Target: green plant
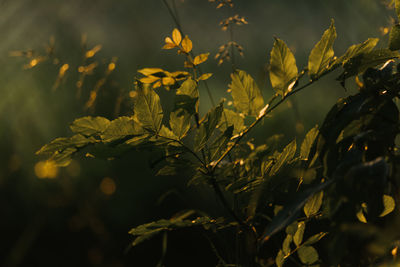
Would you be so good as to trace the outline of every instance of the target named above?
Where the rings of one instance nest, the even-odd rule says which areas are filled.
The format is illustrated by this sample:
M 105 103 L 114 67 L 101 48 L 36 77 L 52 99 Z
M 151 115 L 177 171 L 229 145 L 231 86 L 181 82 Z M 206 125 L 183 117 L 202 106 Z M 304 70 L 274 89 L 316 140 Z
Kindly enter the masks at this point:
M 133 228 L 129 233 L 134 236 L 133 247 L 158 234 L 181 228 L 203 228 L 208 231 L 229 233 L 238 239 L 235 249 L 236 259 L 229 259 L 219 252 L 219 248 L 213 245 L 219 266 L 281 266 L 292 263 L 301 266 L 363 266 L 389 263 L 397 252 L 398 237 L 385 235 L 379 226 L 395 227 L 396 219 L 394 212 L 399 180 L 399 151 L 394 141 L 399 132 L 399 112 L 394 100 L 400 96 L 400 72 L 394 69 L 394 62 L 400 55 L 396 50 L 399 46 L 399 33 L 396 25 L 392 30 L 388 48 L 375 49 L 379 39 L 371 38 L 362 43 L 350 46 L 344 55 L 335 58 L 333 48 L 336 32 L 333 20 L 311 52 L 307 66 L 299 72 L 293 53 L 281 39 L 276 38 L 270 56 L 269 76 L 275 94 L 266 102 L 254 80 L 248 73 L 233 66 L 229 88 L 235 109 L 228 109 L 223 101 L 213 107 L 202 117 L 199 112 L 199 83 L 204 82 L 211 77 L 212 73 L 202 73 L 200 65 L 208 59 L 209 53 L 193 54 L 193 42 L 177 28 L 165 40 L 164 49 L 175 49 L 185 57 L 184 66 L 188 71 L 169 71 L 159 68 L 145 68 L 138 71 L 143 77 L 136 79 L 132 116 L 120 116 L 111 121 L 103 117 L 84 117 L 76 119 L 70 126 L 75 135 L 56 139 L 41 148 L 37 153 L 48 156 L 48 164 L 67 166 L 76 153 L 99 158 L 112 158 L 134 149 L 138 150 L 151 148 L 163 153 L 162 167 L 158 169 L 157 175 L 174 175 L 181 171 L 189 176 L 188 185 L 207 185 L 212 189 L 224 207 L 226 215 L 215 218 L 195 209 L 175 214 L 171 218 L 152 222 Z M 317 82 L 321 78 L 339 68 L 344 70 L 337 80 L 344 86 L 347 79 L 362 74 L 362 83 L 359 79 L 360 93 L 339 100 L 327 115 L 321 127 L 316 126 L 309 131 L 299 146 L 295 139 L 281 149 L 275 147 L 278 136 L 272 136 L 259 146 L 242 144 L 249 132 L 290 97 Z M 174 102 L 169 106 L 162 106 L 156 90 L 159 86 L 174 94 Z M 221 50 L 218 59 L 233 58 L 234 50 Z M 234 17 L 221 26 L 229 28 L 231 23 L 244 23 L 241 17 Z M 360 243 L 356 250 L 345 249 L 353 240 Z M 383 251 L 373 251 L 370 247 L 377 243 L 384 247 Z M 240 47 L 231 40 L 227 48 Z M 388 240 L 382 244 L 378 243 L 382 237 Z M 227 5 L 231 1 L 219 1 Z

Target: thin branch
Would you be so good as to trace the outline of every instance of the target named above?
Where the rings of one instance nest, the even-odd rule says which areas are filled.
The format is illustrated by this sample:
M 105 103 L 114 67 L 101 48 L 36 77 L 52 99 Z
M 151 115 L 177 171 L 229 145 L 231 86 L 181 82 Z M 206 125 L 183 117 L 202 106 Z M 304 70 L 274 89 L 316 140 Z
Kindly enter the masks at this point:
M 171 7 L 168 3 L 167 0 L 162 0 L 174 22 L 179 31 L 184 35 L 184 32 L 178 18 L 177 14 L 175 14 Z M 211 91 L 208 85 L 207 81 L 203 81 L 204 84 L 209 98 L 212 105 L 214 108 L 216 105 L 214 99 L 211 93 Z M 197 65 L 197 69 L 200 75 L 200 76 L 204 73 L 199 65 L 198 67 Z M 192 51 L 190 51 L 190 55 L 194 58 L 194 55 Z
M 288 93 L 274 105 L 270 107 L 269 103 L 268 105 L 268 109 L 260 116 L 247 128 L 242 132 L 239 135 L 236 139 L 234 143 L 230 146 L 228 148 L 220 157 L 219 159 L 213 162 L 212 170 L 216 170 L 215 169 L 218 165 L 230 152 L 243 138 L 246 134 L 252 130 L 264 117 L 270 113 L 287 99 L 291 96 L 301 91 L 315 82 L 320 78 L 331 72 L 339 67 L 341 65 L 335 65 L 337 66 L 333 66 L 328 70 L 321 74 L 321 76 L 317 79 L 312 80 L 307 83 L 304 85 Z M 276 97 L 276 96 L 273 96 L 270 101 L 271 104 Z

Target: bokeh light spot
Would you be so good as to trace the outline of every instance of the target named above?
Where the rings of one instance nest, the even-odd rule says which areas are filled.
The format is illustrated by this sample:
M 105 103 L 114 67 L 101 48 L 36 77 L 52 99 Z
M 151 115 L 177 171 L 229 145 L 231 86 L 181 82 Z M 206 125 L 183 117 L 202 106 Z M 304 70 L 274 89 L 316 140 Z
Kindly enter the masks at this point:
M 100 191 L 106 195 L 111 195 L 115 193 L 116 189 L 116 185 L 114 180 L 108 177 L 106 177 L 101 181 L 100 186 Z
M 58 173 L 58 168 L 54 161 L 48 160 L 44 161 L 41 161 L 35 164 L 34 169 L 36 176 L 41 179 L 48 178 L 53 178 L 57 177 Z

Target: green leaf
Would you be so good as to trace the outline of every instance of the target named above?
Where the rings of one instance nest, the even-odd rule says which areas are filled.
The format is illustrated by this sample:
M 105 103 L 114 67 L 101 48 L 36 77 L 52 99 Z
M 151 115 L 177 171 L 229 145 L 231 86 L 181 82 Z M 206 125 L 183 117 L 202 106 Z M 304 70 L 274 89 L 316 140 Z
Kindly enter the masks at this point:
M 394 198 L 388 195 L 383 195 L 383 203 L 384 209 L 380 215 L 379 216 L 379 217 L 383 217 L 387 215 L 392 212 L 395 208 L 395 203 Z
M 333 44 L 336 38 L 336 31 L 333 19 L 332 19 L 330 27 L 324 33 L 321 39 L 315 46 L 312 50 L 309 56 L 308 65 L 309 75 L 312 80 L 318 79 L 328 68 L 334 55 Z
M 100 136 L 103 142 L 110 142 L 121 139 L 124 139 L 128 137 L 131 138 L 135 136 L 141 135 L 143 134 L 143 130 L 140 126 L 132 117 L 122 116 L 110 122 L 109 126 L 107 128 Z
M 318 242 L 320 240 L 325 236 L 327 235 L 327 232 L 321 232 L 319 233 L 314 235 L 307 239 L 303 244 L 305 246 L 311 245 Z
M 185 220 L 185 216 L 181 216 L 177 218 L 173 218 L 169 220 L 163 219 L 149 223 L 141 225 L 137 227 L 130 230 L 128 233 L 136 237 L 131 246 L 135 246 L 148 239 L 149 239 L 162 232 L 175 230 L 177 229 L 193 227 L 201 226 L 207 229 L 212 226 L 224 226 L 223 219 L 212 219 L 206 216 L 197 218 L 193 220 Z M 188 215 L 193 214 L 191 213 L 187 213 Z
M 299 258 L 303 264 L 312 264 L 316 262 L 319 258 L 318 252 L 311 246 L 301 246 L 297 251 Z
M 160 176 L 173 176 L 177 174 L 177 168 L 173 166 L 169 165 L 167 165 L 163 167 L 157 172 L 157 174 L 155 175 Z
M 308 218 L 316 214 L 319 210 L 322 204 L 323 198 L 323 191 L 320 191 L 312 196 L 306 203 L 304 206 L 304 212 L 307 217 Z
M 293 236 L 288 234 L 284 240 L 282 245 L 282 249 L 285 256 L 289 254 L 290 254 L 291 250 L 290 245 L 291 244 L 293 240 Z
M 290 83 L 291 83 L 297 78 L 298 74 L 298 69 L 296 65 L 296 61 L 294 56 L 290 49 L 287 46 L 281 39 L 276 38 L 270 55 L 270 68 L 269 73 L 272 86 L 276 91 L 278 93 L 283 96 L 286 92 Z
M 272 176 L 278 173 L 278 172 L 281 168 L 283 166 L 292 159 L 295 155 L 297 146 L 296 141 L 297 140 L 293 140 L 292 142 L 288 144 L 278 156 L 275 163 L 272 167 L 269 173 L 270 176 Z
M 60 137 L 55 139 L 48 144 L 44 145 L 40 150 L 35 153 L 38 155 L 47 154 L 51 154 L 60 150 L 62 150 L 70 146 L 70 138 L 64 137 Z
M 103 117 L 94 117 L 88 116 L 86 117 L 79 118 L 75 120 L 74 121 L 70 126 L 71 130 L 75 133 L 78 133 L 86 136 L 93 135 L 98 135 L 102 133 L 109 126 L 110 122 L 109 120 Z
M 134 114 L 136 119 L 140 122 L 142 127 L 147 130 L 153 133 L 158 133 L 161 127 L 163 115 L 162 107 L 161 106 L 159 97 L 151 87 L 147 84 L 140 84 L 138 81 L 137 94 L 134 100 Z
M 189 113 L 183 109 L 180 109 L 170 113 L 170 119 L 169 123 L 172 131 L 178 138 L 180 140 L 186 135 L 190 128 L 190 121 L 191 117 Z
M 371 52 L 373 49 L 377 44 L 379 40 L 378 38 L 370 38 L 368 39 L 362 43 L 353 45 L 348 48 L 345 54 L 338 58 L 335 62 L 335 64 L 343 64 L 347 63 L 350 59 L 355 57 L 361 54 Z
M 296 232 L 293 238 L 293 240 L 295 244 L 297 247 L 300 246 L 301 242 L 302 242 L 305 229 L 305 223 L 306 222 L 302 221 L 298 223 L 298 227 Z
M 221 136 L 217 138 L 210 148 L 210 160 L 212 161 L 218 158 L 226 148 L 229 141 L 232 136 L 233 132 L 233 126 L 229 126 Z
M 395 50 L 399 50 L 400 48 L 400 24 L 397 24 L 392 27 L 392 28 L 389 35 L 389 49 L 393 51 Z
M 174 133 L 174 132 L 169 129 L 169 128 L 164 125 L 163 124 L 159 132 L 159 136 L 161 137 L 165 137 L 167 140 L 167 142 L 170 142 L 174 140 L 178 140 L 178 138 Z M 159 137 L 156 137 L 156 139 L 159 139 Z M 176 143 L 178 142 L 173 142 Z
M 54 153 L 60 153 L 64 150 L 65 150 L 69 148 L 80 148 L 88 144 L 97 142 L 97 140 L 92 137 L 86 137 L 80 134 L 78 134 L 71 137 L 63 137 L 57 138 L 52 141 L 48 144 L 44 145 L 40 150 L 36 152 L 37 155 L 41 155 L 45 154 L 50 155 Z
M 319 132 L 318 125 L 317 125 L 313 128 L 307 133 L 303 142 L 301 145 L 300 152 L 300 158 L 304 160 L 308 160 L 308 158 L 310 151 Z
M 231 74 L 232 81 L 229 87 L 231 89 L 233 100 L 234 105 L 237 110 L 238 111 L 246 115 L 257 116 L 264 105 L 264 101 L 260 91 L 257 85 L 252 77 L 244 71 L 239 70 Z
M 400 0 L 396 0 L 394 1 L 395 3 L 395 7 L 398 18 L 400 21 Z
M 196 151 L 200 151 L 204 146 L 212 134 L 219 122 L 221 118 L 223 110 L 223 103 L 221 103 L 221 104 L 209 111 L 202 122 L 201 123 L 197 133 L 194 140 L 194 147 Z
M 65 149 L 59 152 L 60 151 L 55 152 L 49 160 L 50 160 L 54 161 L 55 165 L 61 167 L 65 167 L 69 165 L 72 160 L 72 156 L 78 151 L 77 148 L 73 147 L 69 147 Z
M 298 227 L 298 222 L 296 221 L 292 223 L 286 227 L 285 232 L 290 235 L 294 236 L 297 231 Z
M 400 54 L 396 51 L 392 51 L 388 49 L 379 49 L 369 52 L 360 54 L 352 58 L 345 63 L 343 67 L 345 71 L 336 79 L 342 81 L 352 76 L 358 75 L 358 74 L 363 72 L 369 68 L 372 68 L 384 63 L 391 59 L 399 58 Z
M 285 256 L 283 251 L 281 250 L 280 249 L 275 259 L 275 264 L 276 262 L 277 267 L 282 267 L 284 263 L 285 259 Z
M 218 126 L 218 128 L 222 131 L 226 131 L 227 127 L 232 126 L 234 127 L 233 132 L 234 135 L 238 134 L 245 129 L 244 121 L 244 117 L 232 110 L 226 109 L 224 109 L 224 111 L 222 115 L 221 120 Z
M 183 109 L 187 111 L 190 115 L 192 115 L 198 112 L 198 101 L 199 97 L 198 86 L 197 82 L 190 78 L 183 82 L 182 85 L 177 90 L 175 98 L 175 110 Z

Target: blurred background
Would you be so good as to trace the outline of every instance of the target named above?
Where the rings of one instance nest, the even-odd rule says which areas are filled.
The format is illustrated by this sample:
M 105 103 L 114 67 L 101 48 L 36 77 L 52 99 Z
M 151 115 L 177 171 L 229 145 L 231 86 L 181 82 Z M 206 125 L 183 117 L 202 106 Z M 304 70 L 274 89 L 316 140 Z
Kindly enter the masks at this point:
M 163 1 L 111 0 L 82 0 L 64 1 L 42 0 L 0 0 L 0 237 L 0 266 L 12 267 L 17 266 L 156 266 L 161 254 L 161 237 L 132 249 L 128 249 L 132 238 L 127 232 L 133 227 L 156 219 L 167 218 L 182 209 L 192 207 L 204 208 L 216 212 L 221 208 L 210 192 L 186 187 L 187 177 L 156 177 L 150 166 L 154 156 L 151 152 L 141 154 L 134 152 L 114 161 L 79 158 L 63 169 L 49 168 L 34 154 L 40 147 L 57 137 L 71 135 L 68 126 L 77 116 L 98 115 L 110 118 L 131 113 L 131 93 L 138 68 L 159 67 L 170 71 L 183 70 L 183 58 L 174 51 L 161 50 L 165 38 L 176 27 Z M 211 52 L 210 59 L 202 65 L 203 71 L 215 73 L 207 82 L 215 99 L 229 98 L 227 91 L 231 67 L 228 62 L 218 66 L 214 57 L 219 47 L 229 41 L 230 35 L 218 26 L 220 21 L 236 14 L 243 15 L 249 24 L 234 28 L 233 39 L 244 47 L 244 58 L 236 57 L 237 66 L 251 74 L 257 81 L 266 99 L 273 94 L 267 74 L 269 54 L 273 44 L 273 36 L 283 39 L 294 52 L 299 69 L 306 66 L 309 53 L 334 18 L 338 36 L 334 47 L 337 56 L 344 53 L 347 47 L 371 37 L 381 37 L 380 46 L 386 45 L 388 27 L 393 24 L 394 11 L 387 8 L 384 2 L 377 0 L 286 1 L 270 0 L 234 1 L 234 8 L 216 9 L 216 4 L 203 0 L 169 0 L 169 4 L 176 10 L 184 32 L 192 39 L 195 53 Z M 284 133 L 286 140 L 304 136 L 304 132 L 322 121 L 326 113 L 336 100 L 353 92 L 352 84 L 346 92 L 335 79 L 339 73 L 335 72 L 293 98 L 289 104 L 281 106 L 273 115 L 255 130 L 252 136 L 262 140 L 276 133 Z M 214 266 L 215 259 L 206 239 L 199 232 L 181 231 L 170 236 L 165 266 Z M 211 106 L 204 88 L 200 86 L 201 109 L 203 113 Z

